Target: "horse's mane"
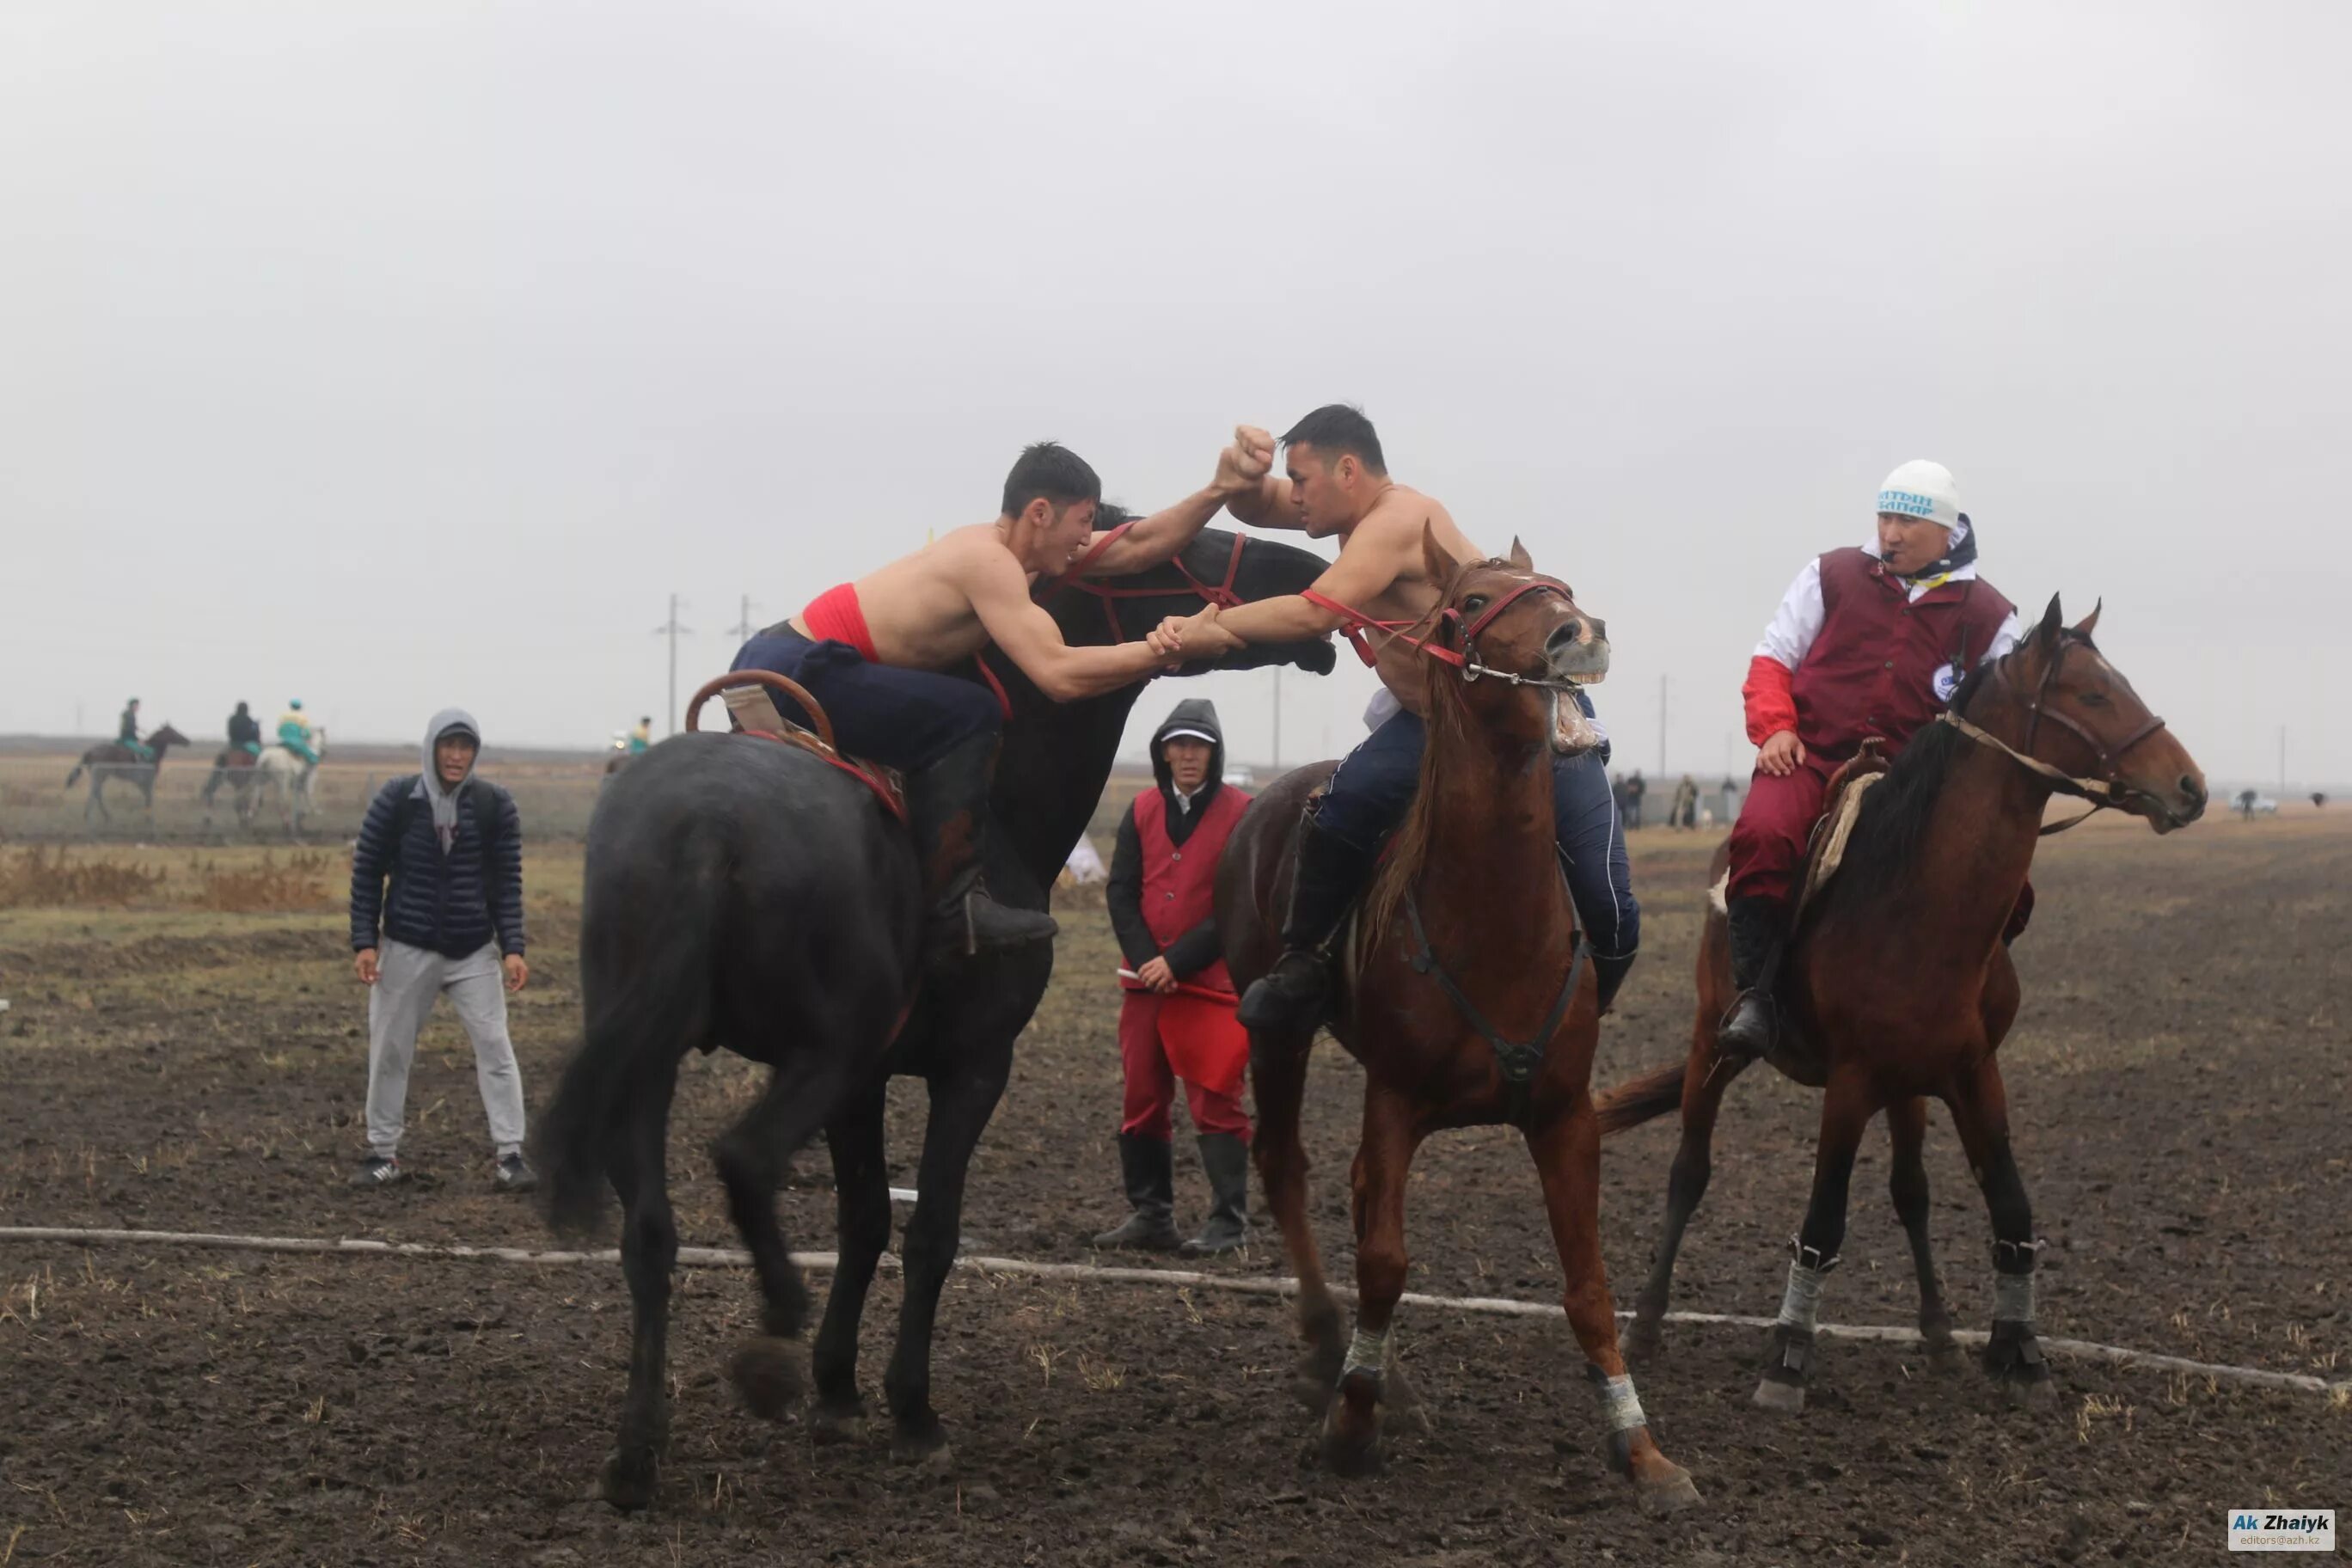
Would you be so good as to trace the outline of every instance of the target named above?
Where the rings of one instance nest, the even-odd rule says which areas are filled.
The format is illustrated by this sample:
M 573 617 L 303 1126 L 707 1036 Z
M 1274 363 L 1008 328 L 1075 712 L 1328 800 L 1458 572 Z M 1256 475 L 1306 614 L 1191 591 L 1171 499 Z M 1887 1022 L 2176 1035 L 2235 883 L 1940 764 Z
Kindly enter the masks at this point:
M 1853 896 L 1866 897 L 1888 891 L 1915 861 L 1954 761 L 1974 745 L 1951 724 L 1934 721 L 1913 738 L 1884 777 L 1864 796 L 1845 851 L 1842 869 L 1832 889 L 1844 885 Z M 1966 677 L 1948 705 L 1948 710 L 1962 716 L 1998 661 L 1984 661 Z
M 1473 719 L 1462 680 L 1424 679 L 1425 734 L 1415 793 L 1405 819 L 1391 838 L 1386 860 L 1378 872 L 1359 928 L 1360 954 L 1368 961 L 1425 866 L 1435 830 L 1442 779 L 1452 757 L 1472 739 Z M 1468 572 L 1483 569 L 1515 570 L 1507 561 L 1492 559 L 1461 565 L 1428 613 L 1403 634 L 1408 637 L 1427 637 Z

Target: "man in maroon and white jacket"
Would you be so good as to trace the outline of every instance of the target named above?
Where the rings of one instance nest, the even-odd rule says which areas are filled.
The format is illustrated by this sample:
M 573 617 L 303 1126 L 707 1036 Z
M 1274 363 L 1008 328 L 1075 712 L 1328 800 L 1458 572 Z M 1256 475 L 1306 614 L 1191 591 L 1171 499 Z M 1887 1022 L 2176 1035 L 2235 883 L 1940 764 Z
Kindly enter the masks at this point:
M 1118 1029 L 1125 1088 L 1119 1141 L 1122 1182 L 1132 1212 L 1123 1223 L 1096 1237 L 1096 1245 L 1210 1255 L 1238 1249 L 1246 1240 L 1249 1121 L 1241 1099 L 1249 1038 L 1234 1015 L 1239 1001 L 1224 964 L 1213 907 L 1214 875 L 1223 847 L 1252 797 L 1223 784 L 1223 743 L 1215 709 L 1205 699 L 1181 701 L 1153 734 L 1150 749 L 1156 784 L 1138 795 L 1121 820 L 1107 887 L 1107 908 L 1122 952 L 1124 999 Z M 1200 1234 L 1182 1242 L 1174 1226 L 1171 1114 L 1178 1079 L 1183 1081 L 1213 1203 Z
M 1978 574 L 1976 532 L 1958 504 L 1952 475 L 1940 464 L 1913 460 L 1894 470 L 1878 492 L 1876 529 L 1870 544 L 1824 553 L 1799 573 L 1756 649 L 1743 689 L 1748 733 L 1759 749 L 1755 775 L 1729 843 L 1728 917 L 1734 978 L 1742 994 L 1718 1033 L 1718 1047 L 1729 1057 L 1760 1057 L 1772 1044 L 1773 1016 L 1769 993 L 1780 947 L 1788 933 L 1790 903 L 1832 775 L 1870 736 L 1882 737 L 1891 756 L 1942 711 L 1970 668 L 2008 651 L 2021 637 L 2021 621 L 2011 603 Z

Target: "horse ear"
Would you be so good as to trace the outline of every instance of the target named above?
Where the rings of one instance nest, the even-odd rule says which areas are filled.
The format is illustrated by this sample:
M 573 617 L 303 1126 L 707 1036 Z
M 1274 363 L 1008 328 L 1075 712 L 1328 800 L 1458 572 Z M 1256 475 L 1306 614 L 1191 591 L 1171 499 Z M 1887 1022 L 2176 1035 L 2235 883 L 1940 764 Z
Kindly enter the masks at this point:
M 1437 540 L 1433 523 L 1425 521 L 1423 542 L 1424 564 L 1431 584 L 1441 588 L 1451 582 L 1460 564 Z
M 2034 634 L 2037 641 L 2046 649 L 2054 647 L 2063 626 L 2060 595 L 2054 593 Z
M 1530 573 L 1534 570 L 1531 558 L 1516 534 L 1512 541 L 1507 559 L 1515 570 Z
M 2103 598 L 2095 603 L 2095 608 L 2086 618 L 2073 628 L 2076 634 L 2086 639 L 2092 636 L 2099 620 L 2103 606 Z

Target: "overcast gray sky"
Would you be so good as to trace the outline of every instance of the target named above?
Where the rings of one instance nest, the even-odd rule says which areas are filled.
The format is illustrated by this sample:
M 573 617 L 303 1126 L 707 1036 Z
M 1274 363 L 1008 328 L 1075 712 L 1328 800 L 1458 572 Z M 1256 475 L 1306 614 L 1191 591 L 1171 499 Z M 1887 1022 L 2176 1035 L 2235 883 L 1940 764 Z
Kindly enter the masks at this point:
M 1444 499 L 1475 540 L 1499 550 L 1514 532 L 1611 623 L 1618 660 L 1601 699 L 1625 764 L 1658 764 L 1660 678 L 1669 682 L 1668 767 L 1720 772 L 1732 747 L 1749 647 L 1803 560 L 1864 537 L 1878 480 L 1906 458 L 1945 461 L 1982 532 L 1985 574 L 2021 604 L 2107 602 L 2101 641 L 2215 776 L 2271 777 L 2282 723 L 2297 779 L 2352 780 L 2345 467 L 2352 413 L 2350 8 L 2332 5 L 1280 5 L 257 3 L 12 0 L 0 18 L 0 731 L 107 730 L 123 697 L 209 735 L 237 697 L 270 712 L 296 693 L 345 736 L 405 740 L 442 704 L 470 705 L 498 742 L 592 745 L 664 701 L 664 595 L 688 595 L 683 684 L 728 662 L 740 593 L 762 623 L 945 527 L 984 519 L 1018 445 L 1053 436 L 1090 458 L 1117 498 L 1149 508 L 1200 484 L 1235 420 L 1281 426 L 1322 401 L 1358 401 L 1378 422 L 1396 476 Z M 1284 679 L 1286 761 L 1352 744 L 1368 680 L 1349 658 L 1333 679 Z M 1239 756 L 1270 752 L 1270 679 L 1211 681 Z M 1142 701 L 1130 747 L 1181 691 L 1163 688 Z

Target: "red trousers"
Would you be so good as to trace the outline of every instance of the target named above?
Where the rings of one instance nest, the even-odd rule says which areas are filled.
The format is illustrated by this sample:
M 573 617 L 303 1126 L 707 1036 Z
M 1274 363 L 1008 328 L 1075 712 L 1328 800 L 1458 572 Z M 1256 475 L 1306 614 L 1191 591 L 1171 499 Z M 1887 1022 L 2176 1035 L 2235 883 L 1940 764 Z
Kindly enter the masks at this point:
M 1169 996 L 1132 990 L 1126 993 L 1118 1029 L 1124 1079 L 1123 1132 L 1170 1140 L 1175 1080 L 1180 1071 L 1184 1075 L 1191 1117 L 1196 1131 L 1229 1133 L 1247 1142 L 1251 1128 L 1242 1103 L 1242 1079 L 1247 1058 L 1247 1038 L 1227 1005 L 1185 994 Z
M 1729 898 L 1760 897 L 1784 902 L 1793 898 L 1805 858 L 1810 834 L 1822 809 L 1831 774 L 1828 766 L 1811 757 L 1788 775 L 1777 776 L 1757 770 L 1729 839 L 1730 861 Z
M 1793 899 L 1807 855 L 1811 834 L 1823 809 L 1832 769 L 1810 758 L 1787 776 L 1774 776 L 1757 770 L 1729 840 L 1730 869 L 1727 898 L 1762 897 L 1786 903 Z M 2021 889 L 2004 932 L 2004 941 L 2011 941 L 2027 927 L 2034 904 L 2034 892 L 2030 881 Z

